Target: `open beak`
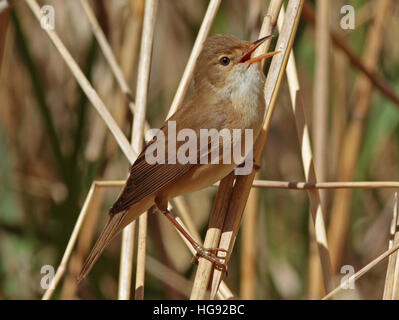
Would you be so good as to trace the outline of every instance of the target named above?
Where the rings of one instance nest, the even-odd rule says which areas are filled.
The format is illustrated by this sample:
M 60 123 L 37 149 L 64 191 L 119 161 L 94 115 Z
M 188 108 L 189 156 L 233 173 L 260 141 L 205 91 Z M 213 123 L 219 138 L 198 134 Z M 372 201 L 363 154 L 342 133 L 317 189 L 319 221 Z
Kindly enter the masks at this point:
M 258 62 L 271 57 L 279 53 L 280 53 L 280 51 L 272 52 L 252 58 L 251 59 L 251 55 L 262 43 L 263 45 L 264 41 L 272 37 L 273 37 L 273 35 L 269 35 L 267 36 L 262 38 L 255 41 L 249 51 L 244 54 L 240 59 L 238 63 L 242 63 L 247 62 L 250 64 L 255 63 L 253 62 Z

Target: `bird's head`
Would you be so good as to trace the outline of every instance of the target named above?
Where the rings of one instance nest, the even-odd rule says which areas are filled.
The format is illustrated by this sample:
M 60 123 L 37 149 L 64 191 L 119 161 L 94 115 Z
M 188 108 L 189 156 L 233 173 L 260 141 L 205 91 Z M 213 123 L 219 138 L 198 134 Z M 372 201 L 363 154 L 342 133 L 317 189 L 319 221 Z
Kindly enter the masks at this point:
M 252 57 L 253 52 L 266 40 L 272 36 L 265 37 L 253 42 L 245 41 L 230 35 L 216 35 L 207 39 L 197 62 L 194 74 L 194 89 L 199 91 L 204 89 L 213 91 L 222 94 L 227 98 L 232 91 L 245 89 L 245 87 L 263 87 L 264 77 L 261 67 L 261 61 L 271 57 L 279 52 L 274 52 L 263 55 Z

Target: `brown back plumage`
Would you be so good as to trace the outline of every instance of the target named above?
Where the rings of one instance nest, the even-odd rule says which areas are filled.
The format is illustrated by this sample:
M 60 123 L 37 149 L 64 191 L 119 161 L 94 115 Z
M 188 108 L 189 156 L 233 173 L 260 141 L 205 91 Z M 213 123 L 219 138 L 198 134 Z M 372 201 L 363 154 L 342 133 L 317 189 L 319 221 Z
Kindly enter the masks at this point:
M 120 195 L 110 211 L 111 215 L 119 212 L 127 210 L 133 205 L 148 196 L 161 190 L 189 171 L 195 164 L 180 164 L 177 160 L 177 164 L 149 164 L 145 158 L 145 152 L 148 147 L 155 142 L 155 138 L 146 145 L 144 149 L 131 168 L 129 177 Z M 228 111 L 222 103 L 216 106 L 208 105 L 204 108 L 195 107 L 191 105 L 199 100 L 193 99 L 187 102 L 188 107 L 181 109 L 165 122 L 161 129 L 164 133 L 165 137 L 165 145 L 168 146 L 168 136 L 167 131 L 168 125 L 168 121 L 176 121 L 176 131 L 183 129 L 193 129 L 199 138 L 199 130 L 215 128 L 219 130 L 227 120 L 228 116 Z M 178 149 L 186 141 L 176 141 L 176 149 Z M 197 163 L 199 163 L 199 158 L 203 151 L 198 148 L 197 159 Z M 168 159 L 167 147 L 165 153 L 165 159 Z M 199 146 L 199 140 L 196 145 Z M 201 112 L 197 112 L 200 108 Z

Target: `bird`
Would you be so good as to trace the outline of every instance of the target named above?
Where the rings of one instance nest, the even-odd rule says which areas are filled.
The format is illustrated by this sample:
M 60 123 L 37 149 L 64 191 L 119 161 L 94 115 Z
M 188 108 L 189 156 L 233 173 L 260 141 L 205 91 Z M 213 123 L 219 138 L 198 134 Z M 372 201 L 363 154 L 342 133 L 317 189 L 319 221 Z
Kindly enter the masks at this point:
M 162 134 L 165 144 L 172 140 L 168 128 L 170 124 L 174 123 L 177 131 L 187 129 L 196 134 L 195 146 L 203 129 L 214 129 L 232 132 L 233 129 L 252 130 L 253 137 L 257 137 L 261 129 L 265 111 L 265 103 L 263 91 L 265 79 L 261 61 L 271 57 L 280 52 L 272 52 L 255 57 L 251 56 L 259 46 L 272 36 L 267 36 L 252 42 L 240 39 L 231 35 L 218 34 L 207 38 L 199 55 L 194 69 L 192 94 L 162 126 L 158 132 Z M 212 248 L 204 248 L 192 239 L 168 210 L 168 201 L 177 196 L 205 188 L 222 179 L 234 170 L 240 164 L 233 161 L 229 163 L 205 163 L 201 161 L 152 163 L 147 160 L 148 151 L 160 141 L 160 135 L 156 135 L 151 141 L 147 143 L 131 167 L 129 175 L 121 192 L 109 211 L 108 221 L 83 265 L 77 280 L 81 281 L 86 276 L 109 243 L 117 235 L 129 224 L 154 205 L 168 218 L 193 246 L 198 255 L 211 261 L 219 268 L 224 268 L 223 261 L 217 257 L 217 253 L 224 250 Z M 209 158 L 211 151 L 201 149 L 194 154 L 195 161 L 204 156 Z M 217 154 L 221 155 L 223 147 L 217 146 Z M 176 147 L 182 146 L 185 141 L 176 141 Z M 169 150 L 165 150 L 166 158 L 169 159 Z

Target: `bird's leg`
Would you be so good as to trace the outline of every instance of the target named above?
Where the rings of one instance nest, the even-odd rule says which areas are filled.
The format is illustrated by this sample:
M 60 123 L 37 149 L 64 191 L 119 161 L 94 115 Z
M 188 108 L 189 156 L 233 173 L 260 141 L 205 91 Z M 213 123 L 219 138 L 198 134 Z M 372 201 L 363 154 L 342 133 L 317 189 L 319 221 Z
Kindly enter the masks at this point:
M 197 253 L 194 259 L 195 263 L 199 257 L 205 258 L 206 259 L 214 264 L 216 269 L 226 272 L 227 271 L 227 267 L 225 262 L 225 258 L 218 257 L 218 252 L 224 252 L 227 256 L 227 250 L 219 248 L 205 248 L 196 242 L 180 224 L 167 208 L 167 204 L 163 206 L 156 198 L 155 203 L 157 207 L 162 213 L 179 231 L 189 242 L 193 247 Z

